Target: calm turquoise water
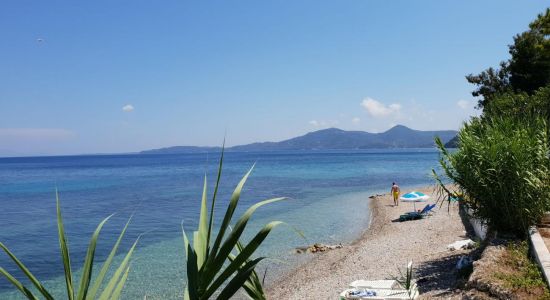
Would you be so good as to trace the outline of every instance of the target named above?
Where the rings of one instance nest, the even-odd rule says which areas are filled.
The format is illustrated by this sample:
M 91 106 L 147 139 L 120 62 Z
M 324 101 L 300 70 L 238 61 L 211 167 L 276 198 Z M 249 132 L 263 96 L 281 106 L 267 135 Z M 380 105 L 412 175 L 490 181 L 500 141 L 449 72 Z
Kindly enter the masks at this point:
M 139 235 L 143 234 L 133 258 L 130 275 L 123 294 L 125 299 L 170 299 L 181 297 L 184 285 L 184 255 L 180 226 L 182 220 L 187 232 L 196 228 L 204 173 L 208 174 L 210 187 L 213 187 L 218 158 L 217 154 L 186 154 L 182 155 L 121 155 L 19 158 L 0 158 L 0 239 L 57 295 L 64 296 L 64 279 L 58 246 L 55 213 L 55 186 L 59 191 L 73 266 L 81 266 L 92 231 L 105 216 L 116 213 L 103 229 L 96 253 L 99 261 L 103 261 L 128 217 L 135 214 L 121 250 L 126 250 Z M 303 232 L 305 240 L 287 226 L 276 228 L 259 253 L 272 258 L 261 266 L 260 270 L 267 268 L 269 281 L 309 259 L 307 255 L 297 255 L 292 252 L 295 247 L 316 243 L 348 243 L 360 235 L 369 222 L 369 195 L 388 191 L 394 180 L 405 190 L 433 183 L 430 176 L 431 169 L 437 166 L 437 153 L 430 149 L 407 149 L 352 152 L 288 152 L 266 153 L 227 153 L 216 214 L 216 222 L 220 219 L 232 191 L 240 179 L 256 161 L 256 166 L 244 189 L 237 216 L 256 201 L 284 195 L 290 199 L 260 208 L 256 213 L 245 236 L 245 240 L 267 222 L 273 220 L 284 221 Z M 0 280 L 0 299 L 22 299 L 3 276 Z M 6 255 L 0 252 L 0 266 L 22 278 Z

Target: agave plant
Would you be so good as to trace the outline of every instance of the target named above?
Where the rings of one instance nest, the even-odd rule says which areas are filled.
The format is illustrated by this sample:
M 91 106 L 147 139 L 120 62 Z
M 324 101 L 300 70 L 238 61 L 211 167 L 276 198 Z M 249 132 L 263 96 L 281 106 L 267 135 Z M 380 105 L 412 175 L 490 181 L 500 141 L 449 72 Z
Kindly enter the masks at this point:
M 263 286 L 265 279 L 266 274 L 268 269 L 266 269 L 261 280 L 259 276 L 255 270 L 252 271 L 250 275 L 244 283 L 242 287 L 250 298 L 256 300 L 266 300 L 267 298 L 264 291 Z M 236 245 L 236 250 L 237 254 L 242 252 L 244 247 L 240 241 Z M 230 261 L 234 261 L 236 256 L 234 254 L 230 254 L 229 259 Z M 244 264 L 248 263 L 251 259 L 246 259 Z
M 404 273 L 403 272 L 399 267 L 397 272 L 401 273 L 399 277 L 394 277 L 392 278 L 400 283 L 403 287 L 405 289 L 408 291 L 409 299 L 415 299 L 418 295 L 417 285 L 414 280 L 413 263 L 412 261 L 409 261 L 407 265 L 406 269 Z
M 104 225 L 112 216 L 108 216 L 98 225 L 91 238 L 87 252 L 78 289 L 76 289 L 76 283 L 73 279 L 69 250 L 63 224 L 58 193 L 56 189 L 56 202 L 58 234 L 67 292 L 67 299 L 71 300 L 98 299 L 105 300 L 119 298 L 129 273 L 129 261 L 139 239 L 136 240 L 113 275 L 108 281 L 105 287 L 100 291 L 103 282 L 122 239 L 129 224 L 130 219 L 125 225 L 105 262 L 104 262 L 100 271 L 96 277 L 92 286 L 91 281 L 93 265 L 97 241 L 101 230 Z M 55 299 L 52 295 L 43 285 L 15 255 L 1 242 L 0 247 L 13 261 L 33 285 L 37 293 L 45 299 L 50 300 Z M 2 267 L 0 267 L 0 273 L 6 277 L 21 293 L 29 299 L 39 299 L 30 288 L 24 285 Z
M 207 179 L 205 175 L 198 228 L 194 232 L 192 246 L 182 226 L 183 236 L 187 260 L 187 284 L 184 295 L 185 299 L 208 299 L 216 294 L 218 299 L 228 299 L 232 296 L 242 287 L 246 287 L 246 283 L 251 281 L 256 265 L 265 258 L 261 257 L 250 260 L 252 255 L 262 243 L 274 227 L 283 222 L 275 221 L 266 224 L 245 246 L 241 245 L 241 250 L 233 256 L 232 251 L 236 248 L 250 218 L 256 209 L 264 205 L 282 200 L 285 198 L 275 198 L 259 202 L 248 208 L 231 229 L 230 224 L 240 198 L 241 191 L 254 166 L 249 170 L 239 182 L 232 195 L 220 227 L 214 239 L 213 232 L 213 215 L 222 169 L 224 155 L 222 151 L 218 169 L 217 179 L 214 189 L 209 216 L 207 210 Z

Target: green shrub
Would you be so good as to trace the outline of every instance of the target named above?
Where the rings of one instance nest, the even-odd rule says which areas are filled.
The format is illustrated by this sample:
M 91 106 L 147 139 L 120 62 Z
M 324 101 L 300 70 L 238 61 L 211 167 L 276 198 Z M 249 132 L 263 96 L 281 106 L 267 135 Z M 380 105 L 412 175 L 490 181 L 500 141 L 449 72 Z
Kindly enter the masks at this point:
M 524 92 L 510 92 L 497 95 L 484 107 L 484 117 L 506 116 L 520 118 L 526 114 L 533 115 L 540 115 L 550 121 L 550 85 L 538 89 L 532 96 Z
M 440 163 L 447 176 L 456 183 L 464 196 L 463 201 L 472 210 L 474 215 L 487 223 L 492 230 L 508 232 L 524 237 L 528 227 L 536 223 L 549 208 L 550 198 L 550 169 L 548 129 L 545 119 L 540 117 L 528 118 L 497 117 L 483 120 L 476 118 L 464 126 L 459 133 L 459 149 L 452 153 L 447 151 L 439 139 L 435 139 L 441 154 Z

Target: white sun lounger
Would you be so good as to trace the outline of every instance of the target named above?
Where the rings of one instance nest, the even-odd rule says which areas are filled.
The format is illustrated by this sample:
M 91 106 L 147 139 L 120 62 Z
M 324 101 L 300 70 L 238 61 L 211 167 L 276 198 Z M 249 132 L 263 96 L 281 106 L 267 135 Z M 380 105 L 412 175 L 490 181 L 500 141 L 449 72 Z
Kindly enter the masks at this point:
M 397 280 L 356 280 L 349 285 L 350 288 L 354 288 L 375 289 L 403 289 L 403 288 L 399 283 Z
M 401 300 L 416 299 L 419 293 L 416 284 L 411 287 L 411 291 L 404 289 L 396 280 L 381 280 L 373 281 L 359 280 L 351 283 L 349 289 L 347 289 L 341 293 L 339 299 L 343 300 Z M 373 292 L 377 295 L 371 296 L 363 296 L 349 295 L 350 292 L 355 290 L 368 290 Z

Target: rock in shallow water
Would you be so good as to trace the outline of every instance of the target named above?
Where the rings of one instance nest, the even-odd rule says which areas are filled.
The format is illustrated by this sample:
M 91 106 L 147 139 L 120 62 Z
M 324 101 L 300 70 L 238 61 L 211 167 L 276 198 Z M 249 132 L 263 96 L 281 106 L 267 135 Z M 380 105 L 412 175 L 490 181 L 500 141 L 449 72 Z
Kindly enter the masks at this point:
M 300 254 L 303 253 L 312 253 L 323 252 L 336 249 L 343 248 L 342 244 L 332 245 L 325 245 L 320 243 L 316 243 L 312 245 L 305 247 L 300 247 L 296 248 L 296 253 Z

